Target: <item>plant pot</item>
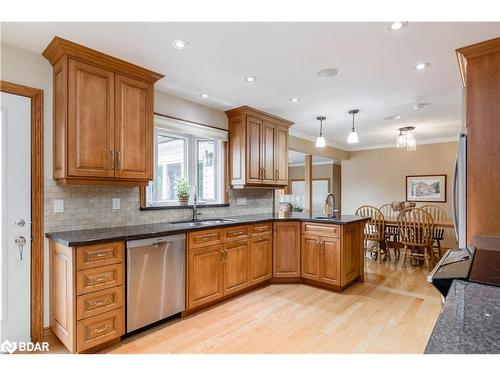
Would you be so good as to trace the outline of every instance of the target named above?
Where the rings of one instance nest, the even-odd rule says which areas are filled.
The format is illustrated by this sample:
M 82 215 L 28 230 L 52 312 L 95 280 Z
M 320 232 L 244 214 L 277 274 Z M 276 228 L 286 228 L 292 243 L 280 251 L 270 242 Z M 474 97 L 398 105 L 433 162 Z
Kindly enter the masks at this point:
M 187 197 L 178 197 L 178 201 L 180 205 L 188 205 L 189 197 L 189 196 Z

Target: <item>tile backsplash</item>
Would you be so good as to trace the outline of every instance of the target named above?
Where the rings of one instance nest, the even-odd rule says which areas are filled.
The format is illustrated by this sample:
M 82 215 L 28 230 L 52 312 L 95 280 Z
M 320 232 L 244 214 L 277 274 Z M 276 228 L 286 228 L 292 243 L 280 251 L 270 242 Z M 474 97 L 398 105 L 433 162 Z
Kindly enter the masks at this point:
M 140 211 L 139 193 L 138 188 L 83 186 L 58 186 L 54 180 L 48 178 L 45 182 L 45 232 L 111 227 L 191 219 L 192 211 L 187 209 Z M 273 208 L 273 190 L 265 190 L 253 189 L 251 190 L 230 190 L 229 197 L 230 207 L 201 208 L 202 218 L 246 215 L 250 214 L 271 213 Z M 54 200 L 63 200 L 64 212 L 54 213 Z M 113 210 L 113 198 L 120 198 L 120 209 Z M 246 198 L 247 205 L 236 205 L 237 198 Z

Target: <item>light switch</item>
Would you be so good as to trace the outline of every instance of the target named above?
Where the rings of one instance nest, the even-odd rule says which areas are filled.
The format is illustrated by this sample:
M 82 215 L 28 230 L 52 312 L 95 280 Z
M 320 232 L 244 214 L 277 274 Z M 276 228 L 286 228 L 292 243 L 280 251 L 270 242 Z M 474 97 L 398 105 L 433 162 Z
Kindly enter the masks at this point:
M 243 197 L 239 198 L 237 198 L 236 203 L 236 205 L 238 205 L 242 206 L 247 205 L 247 198 Z
M 54 213 L 60 213 L 64 212 L 64 200 L 55 199 L 54 201 L 53 199 L 53 209 Z
M 112 201 L 112 206 L 113 210 L 119 210 L 120 208 L 120 198 L 113 198 Z

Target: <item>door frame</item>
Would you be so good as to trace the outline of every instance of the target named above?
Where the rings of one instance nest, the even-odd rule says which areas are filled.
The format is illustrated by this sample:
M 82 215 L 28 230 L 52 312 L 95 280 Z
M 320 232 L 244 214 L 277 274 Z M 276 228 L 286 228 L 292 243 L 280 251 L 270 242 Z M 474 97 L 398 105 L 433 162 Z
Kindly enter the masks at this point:
M 43 221 L 44 203 L 43 138 L 43 90 L 0 80 L 0 91 L 11 94 L 27 97 L 31 99 L 31 219 L 32 223 L 31 228 L 31 235 L 32 239 L 31 246 L 31 312 L 30 316 L 31 324 L 31 340 L 34 342 L 39 342 L 43 340 L 43 280 L 44 263 L 43 259 L 44 251 L 44 238 Z

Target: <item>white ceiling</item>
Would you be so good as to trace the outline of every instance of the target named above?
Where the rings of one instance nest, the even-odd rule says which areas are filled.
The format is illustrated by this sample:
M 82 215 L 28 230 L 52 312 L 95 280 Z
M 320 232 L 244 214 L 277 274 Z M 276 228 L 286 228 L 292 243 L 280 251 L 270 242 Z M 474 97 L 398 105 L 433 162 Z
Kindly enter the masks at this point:
M 316 137 L 319 125 L 315 119 L 319 114 L 327 116 L 324 126 L 324 135 L 330 143 L 348 149 L 346 139 L 352 122 L 346 111 L 357 107 L 361 110 L 355 119 L 360 141 L 357 148 L 394 144 L 398 126 L 415 125 L 417 140 L 421 142 L 454 137 L 461 123 L 461 83 L 454 49 L 474 43 L 500 36 L 500 23 L 409 23 L 407 27 L 395 32 L 388 31 L 388 23 L 373 22 L 355 23 L 332 23 L 2 23 L 1 41 L 41 53 L 55 35 L 71 40 L 162 73 L 167 76 L 156 84 L 158 90 L 223 110 L 246 104 L 295 121 L 292 131 Z M 337 67 L 341 72 L 336 77 L 329 79 L 319 78 L 316 74 L 321 68 Z M 184 39 L 190 43 L 186 50 L 176 50 L 170 46 L 173 39 Z M 424 71 L 415 71 L 414 66 L 420 62 L 428 62 L 432 65 Z M 416 102 L 429 102 L 429 106 L 420 110 L 413 109 Z M 258 76 L 257 82 L 251 84 L 244 81 L 246 75 Z M 401 115 L 400 120 L 383 120 L 390 115 Z M 301 98 L 297 104 L 288 100 L 293 97 Z M 201 92 L 211 96 L 207 100 L 200 97 Z

